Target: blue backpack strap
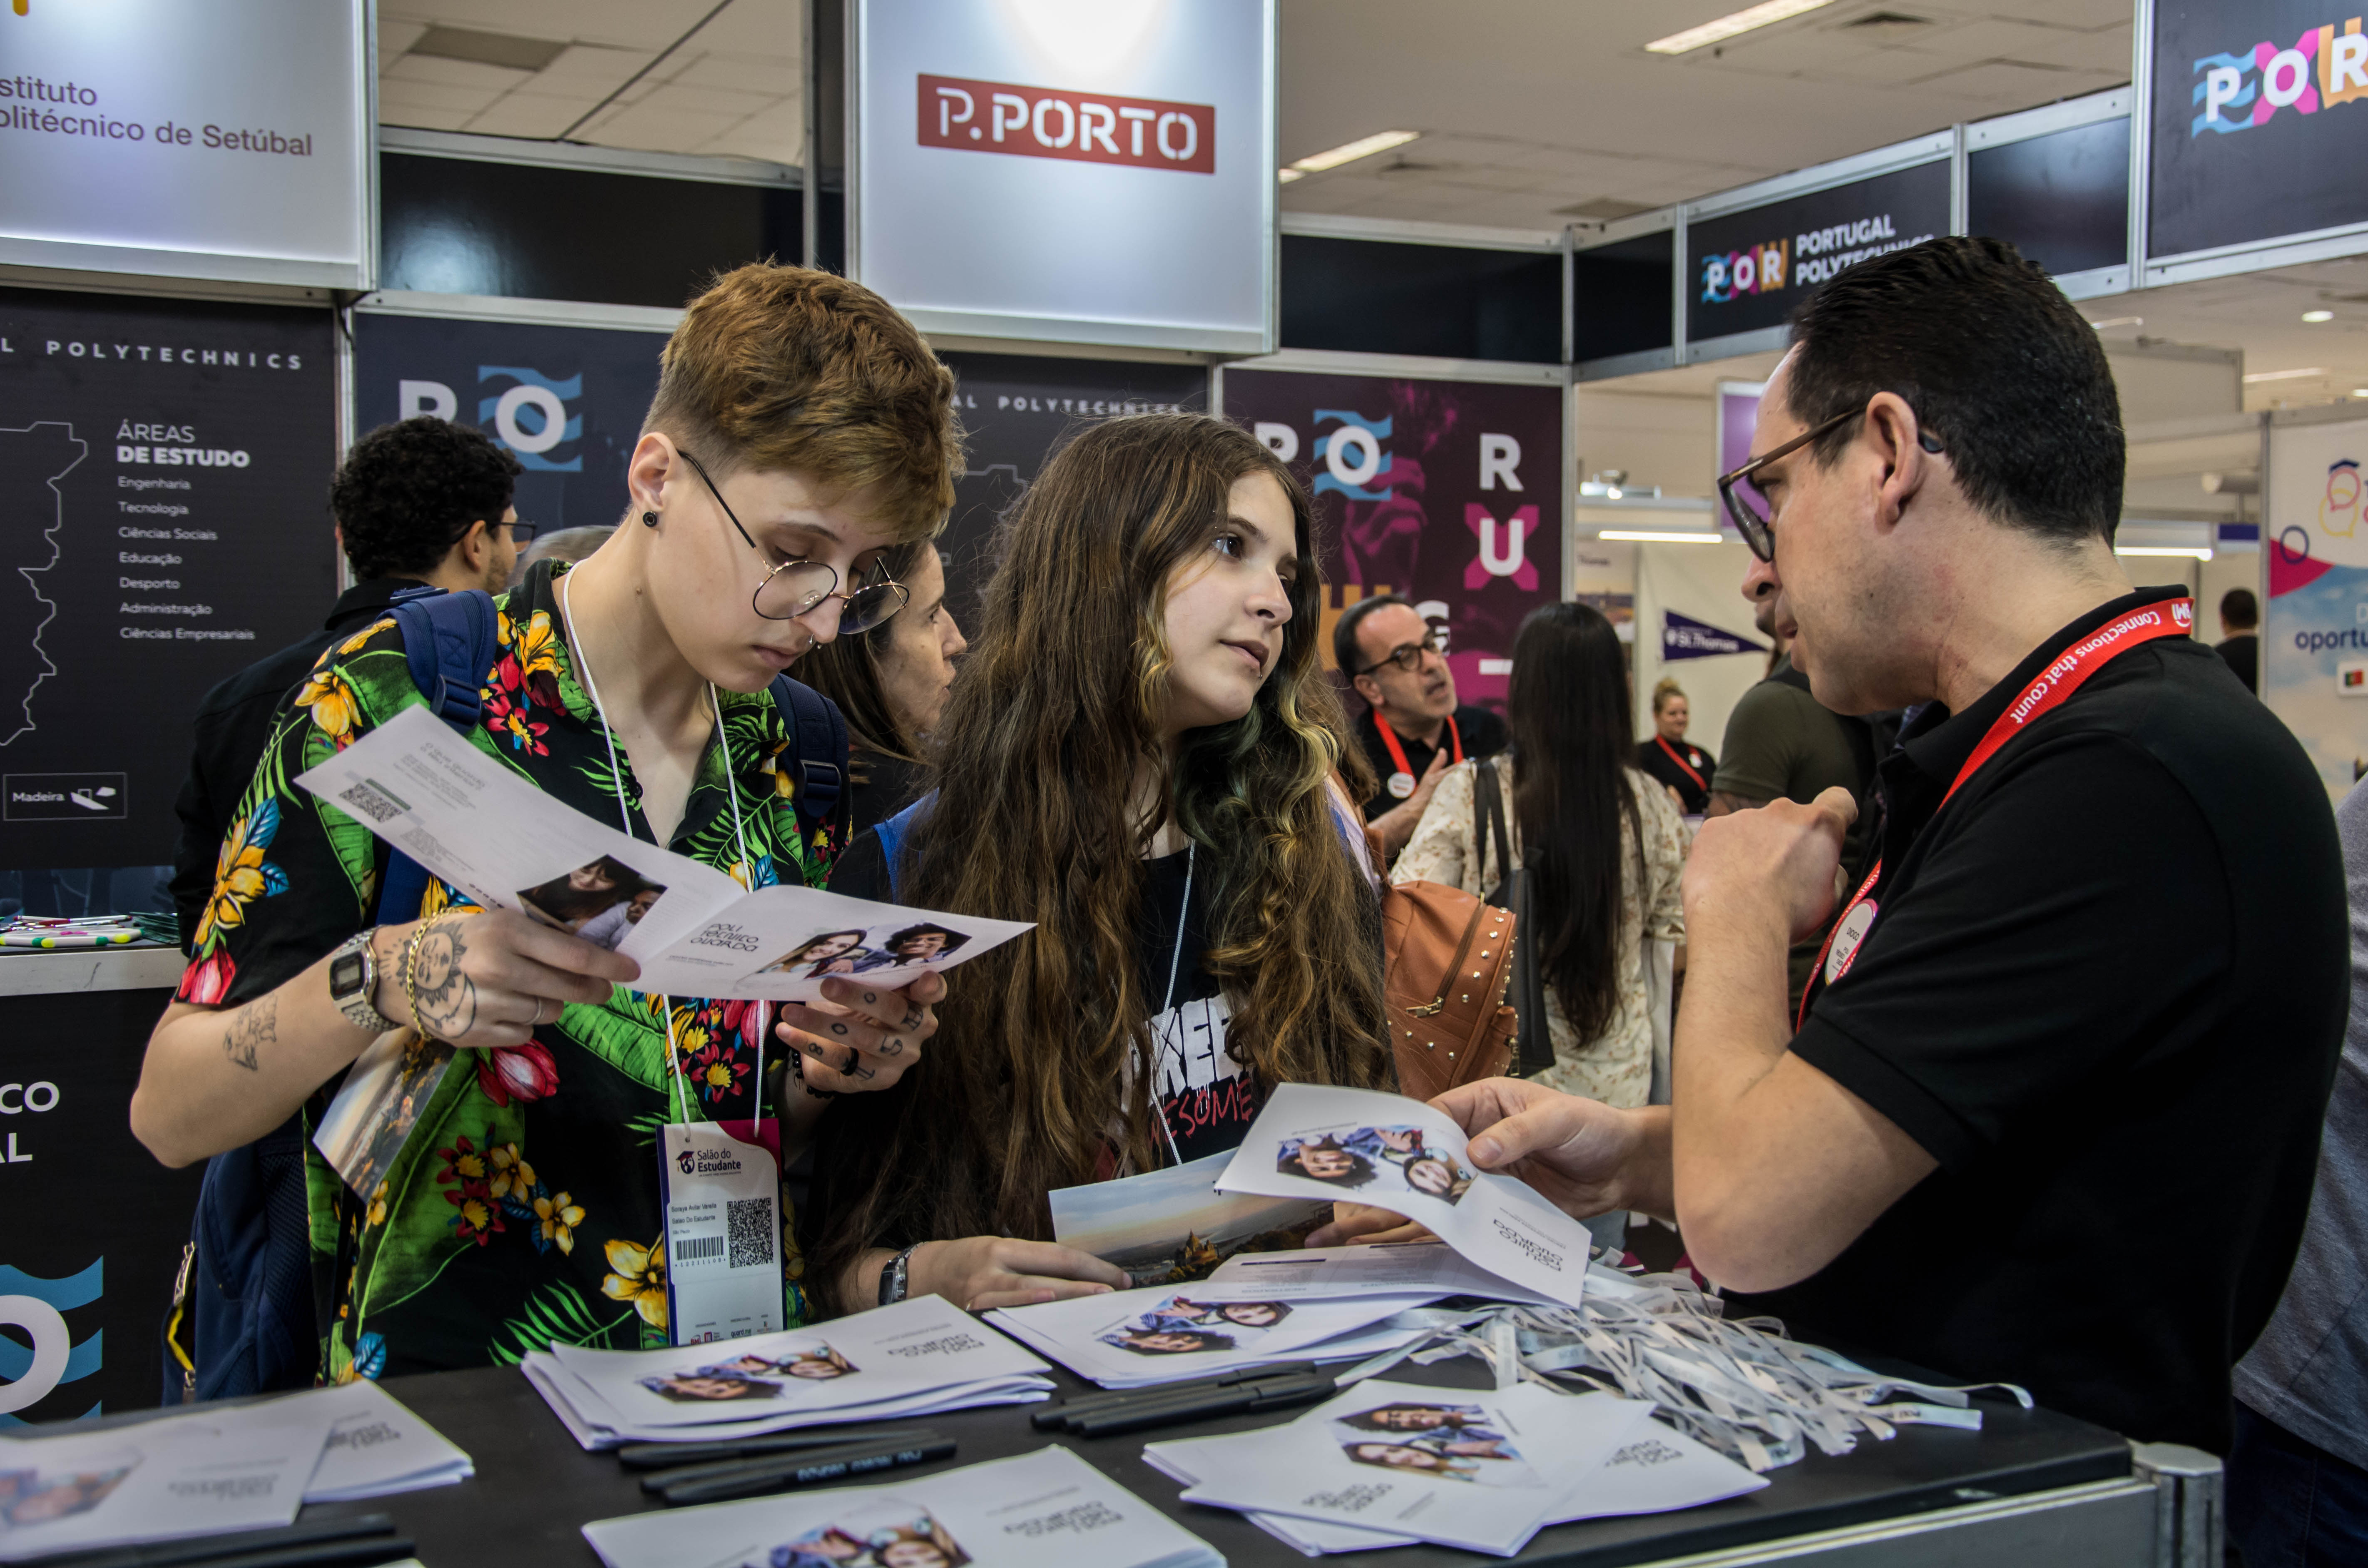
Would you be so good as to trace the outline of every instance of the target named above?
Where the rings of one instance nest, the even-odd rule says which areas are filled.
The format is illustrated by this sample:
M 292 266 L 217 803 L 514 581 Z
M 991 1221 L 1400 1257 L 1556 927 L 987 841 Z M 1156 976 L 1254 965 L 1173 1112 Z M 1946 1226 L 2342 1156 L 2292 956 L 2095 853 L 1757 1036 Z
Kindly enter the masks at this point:
M 499 656 L 498 611 L 491 597 L 479 589 L 404 597 L 388 610 L 403 632 L 408 670 L 432 711 L 464 734 L 482 722 L 484 710 L 482 684 Z M 392 925 L 417 917 L 429 879 L 427 870 L 408 856 L 393 851 L 381 880 L 377 923 Z
M 879 841 L 889 881 L 891 898 L 898 897 L 899 864 L 904 842 L 911 828 L 916 824 L 922 812 L 934 804 L 938 793 L 933 790 L 894 814 L 876 824 L 872 830 Z
M 769 689 L 791 738 L 798 779 L 792 801 L 808 833 L 819 829 L 834 811 L 845 788 L 849 751 L 848 733 L 843 717 L 835 702 L 785 674 L 775 677 Z

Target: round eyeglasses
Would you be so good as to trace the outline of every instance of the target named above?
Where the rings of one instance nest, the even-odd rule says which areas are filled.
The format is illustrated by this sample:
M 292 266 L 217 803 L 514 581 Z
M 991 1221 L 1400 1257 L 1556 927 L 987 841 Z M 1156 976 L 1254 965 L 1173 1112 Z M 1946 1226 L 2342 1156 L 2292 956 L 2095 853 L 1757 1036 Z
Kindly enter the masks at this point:
M 846 593 L 837 592 L 839 578 L 837 570 L 826 562 L 792 560 L 772 566 L 752 597 L 752 608 L 760 618 L 778 620 L 794 619 L 811 612 L 831 597 L 843 600 L 838 630 L 841 635 L 859 635 L 890 619 L 905 607 L 910 595 L 904 585 L 886 576 L 857 584 Z M 764 552 L 737 517 L 701 463 L 686 450 L 682 457 L 699 475 L 735 530 L 761 560 Z

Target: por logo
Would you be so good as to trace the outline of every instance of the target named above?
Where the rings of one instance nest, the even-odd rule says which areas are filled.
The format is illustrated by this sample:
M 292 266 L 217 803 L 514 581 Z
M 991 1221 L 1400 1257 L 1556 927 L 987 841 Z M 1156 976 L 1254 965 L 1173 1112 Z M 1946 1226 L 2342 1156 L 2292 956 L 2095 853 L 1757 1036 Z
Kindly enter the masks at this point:
M 2265 124 L 2283 108 L 2303 116 L 2368 97 L 2368 34 L 2362 34 L 2360 17 L 2351 17 L 2339 34 L 2332 23 L 2305 30 L 2288 49 L 2268 39 L 2245 51 L 2205 56 L 2194 62 L 2193 71 L 2203 78 L 2192 85 L 2192 102 L 2201 108 L 2191 123 L 2191 140 L 2207 131 L 2225 135 Z
M 1702 302 L 1724 303 L 1742 296 L 1785 289 L 1789 274 L 1790 241 L 1781 237 L 1737 252 L 1702 256 Z
M 920 74 L 917 78 L 917 140 L 922 146 L 1208 174 L 1214 174 L 1214 107 Z

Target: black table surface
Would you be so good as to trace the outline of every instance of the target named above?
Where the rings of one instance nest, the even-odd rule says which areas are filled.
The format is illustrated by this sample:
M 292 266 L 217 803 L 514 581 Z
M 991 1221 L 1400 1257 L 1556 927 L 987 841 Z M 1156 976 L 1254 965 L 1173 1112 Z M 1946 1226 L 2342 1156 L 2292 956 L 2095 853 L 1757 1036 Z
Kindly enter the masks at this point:
M 1588 1521 L 1542 1530 L 1517 1561 L 1612 1568 L 2128 1475 L 2130 1446 L 2115 1434 L 2057 1414 L 1983 1399 L 1984 1428 L 1905 1427 L 1888 1443 L 1862 1437 L 1855 1452 L 1832 1459 L 1814 1450 L 1800 1463 L 1771 1472 L 1770 1486 L 1736 1499 L 1678 1513 Z M 537 1564 L 597 1563 L 579 1527 L 653 1506 L 612 1455 L 585 1453 L 518 1370 L 487 1369 L 387 1379 L 385 1389 L 472 1455 L 477 1473 L 460 1484 L 368 1501 L 308 1506 L 304 1520 L 377 1511 L 392 1514 L 428 1568 L 489 1561 Z M 1037 1404 L 984 1408 L 894 1424 L 936 1430 L 959 1441 L 957 1455 L 936 1465 L 865 1478 L 870 1484 L 1037 1450 L 1056 1439 L 1215 1547 L 1236 1568 L 1302 1563 L 1302 1556 L 1234 1512 L 1180 1503 L 1180 1486 L 1142 1460 L 1145 1442 L 1241 1430 L 1293 1415 L 1227 1418 L 1101 1439 L 1054 1437 L 1030 1426 Z M 1371 1568 L 1414 1568 L 1481 1560 L 1461 1550 L 1420 1545 L 1355 1555 Z M 1471 1377 L 1452 1361 L 1424 1369 L 1400 1364 L 1392 1379 L 1472 1387 Z M 1064 1370 L 1055 1370 L 1059 1399 L 1094 1390 Z

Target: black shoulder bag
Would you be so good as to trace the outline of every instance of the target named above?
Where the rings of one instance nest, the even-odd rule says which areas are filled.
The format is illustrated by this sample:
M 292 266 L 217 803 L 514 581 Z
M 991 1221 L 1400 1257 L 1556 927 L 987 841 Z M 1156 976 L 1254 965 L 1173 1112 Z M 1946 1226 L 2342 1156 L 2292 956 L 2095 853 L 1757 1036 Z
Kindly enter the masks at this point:
M 1508 1076 L 1531 1077 L 1553 1066 L 1554 1059 L 1546 1010 L 1545 992 L 1536 954 L 1538 926 L 1533 914 L 1532 880 L 1525 865 L 1515 867 L 1509 848 L 1506 808 L 1496 760 L 1490 757 L 1475 764 L 1474 868 L 1486 863 L 1482 846 L 1492 838 L 1502 881 L 1485 901 L 1516 915 L 1516 936 L 1509 998 L 1519 1016 L 1517 1045 Z

